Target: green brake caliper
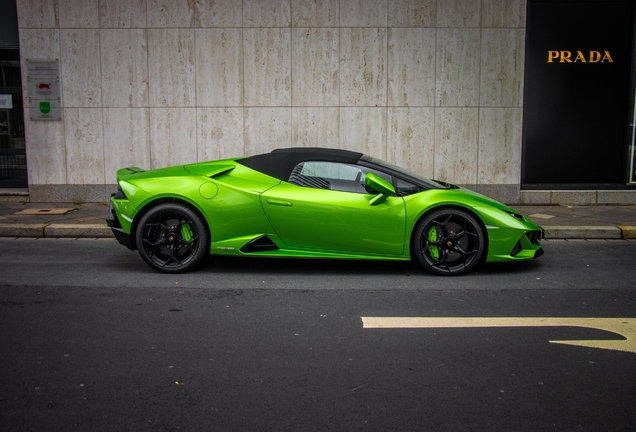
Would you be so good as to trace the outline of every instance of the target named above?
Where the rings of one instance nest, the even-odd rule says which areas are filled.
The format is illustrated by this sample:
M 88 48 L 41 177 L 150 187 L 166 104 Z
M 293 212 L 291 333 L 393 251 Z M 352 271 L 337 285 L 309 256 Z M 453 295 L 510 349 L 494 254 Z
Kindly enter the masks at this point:
M 184 219 L 180 228 L 181 235 L 184 241 L 188 242 L 189 243 L 191 242 L 193 238 L 193 234 L 192 230 L 187 222 Z
M 439 261 L 439 249 L 437 246 L 429 245 L 428 250 L 432 259 L 436 261 Z M 435 226 L 433 226 L 428 232 L 428 233 L 427 237 L 429 242 L 437 241 L 437 231 Z

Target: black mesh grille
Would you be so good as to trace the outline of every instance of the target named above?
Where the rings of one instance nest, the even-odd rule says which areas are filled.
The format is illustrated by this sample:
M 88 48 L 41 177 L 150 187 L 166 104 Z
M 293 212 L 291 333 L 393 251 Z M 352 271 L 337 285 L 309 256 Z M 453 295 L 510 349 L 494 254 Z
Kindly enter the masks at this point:
M 541 230 L 536 230 L 538 231 L 531 231 L 526 233 L 526 236 L 531 243 L 532 244 L 536 245 L 540 244 L 541 234 Z

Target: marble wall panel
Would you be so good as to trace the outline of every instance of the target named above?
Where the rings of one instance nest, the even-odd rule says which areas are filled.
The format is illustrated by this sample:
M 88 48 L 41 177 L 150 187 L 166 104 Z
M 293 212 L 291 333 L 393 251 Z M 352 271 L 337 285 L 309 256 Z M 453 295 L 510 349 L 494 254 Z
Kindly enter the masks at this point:
M 480 29 L 439 29 L 437 37 L 436 78 L 436 105 L 444 107 L 455 107 L 478 106 L 479 102 L 480 48 Z
M 57 29 L 20 29 L 19 33 L 21 57 L 23 61 L 21 65 L 22 84 L 23 94 L 23 99 L 27 101 L 28 93 L 27 70 L 25 60 L 30 59 L 55 58 L 60 59 L 60 31 Z M 25 101 L 24 107 L 28 105 Z M 27 134 L 30 132 L 27 130 Z
M 20 41 L 20 53 L 22 59 L 45 58 L 60 58 L 60 31 L 57 29 L 20 29 L 19 33 Z M 23 64 L 23 72 L 27 72 Z M 24 81 L 26 82 L 26 75 L 22 75 L 25 77 Z
M 147 108 L 105 108 L 103 112 L 104 134 L 104 150 L 106 183 L 112 184 L 116 183 L 116 171 L 124 167 L 135 166 L 145 169 L 150 169 L 149 113 Z
M 181 28 L 189 28 L 194 26 L 194 2 L 190 0 L 147 0 L 147 17 L 148 27 Z
M 16 0 L 18 19 L 18 24 L 19 28 L 55 28 L 59 26 L 59 0 Z
M 243 108 L 199 108 L 197 111 L 197 137 L 198 161 L 206 161 L 241 156 L 245 154 L 244 143 L 244 131 Z
M 79 2 L 75 0 L 58 0 L 59 4 L 59 22 L 61 28 L 99 28 L 99 7 L 98 0 L 83 0 Z
M 291 0 L 292 20 L 292 26 L 305 28 L 314 27 L 339 27 L 339 4 L 338 0 Z
M 386 159 L 386 140 L 387 108 L 360 107 L 340 108 L 340 148 L 355 151 L 362 152 L 382 159 Z
M 387 55 L 387 30 L 379 28 L 341 28 L 340 33 L 340 98 L 341 106 L 386 106 L 387 67 L 386 63 Z
M 437 27 L 441 28 L 450 27 L 479 27 L 481 20 L 481 0 L 439 0 L 437 8 Z
M 603 191 L 599 190 L 596 194 L 596 199 L 595 204 L 607 204 L 630 205 L 636 205 L 636 190 L 625 190 L 621 191 L 617 190 L 607 190 Z M 625 236 L 625 230 L 623 227 L 623 236 Z
M 242 46 L 243 40 L 242 29 L 199 29 L 195 30 L 196 42 L 196 98 L 198 107 L 218 107 L 231 106 L 235 107 L 243 105 L 243 63 Z
M 434 178 L 457 184 L 472 185 L 477 184 L 479 128 L 479 108 L 437 108 L 435 116 L 435 155 Z
M 190 107 L 195 106 L 195 62 L 194 29 L 148 29 L 149 101 L 151 107 Z
M 525 29 L 484 29 L 482 33 L 481 62 L 480 105 L 486 107 L 521 107 L 523 98 L 524 63 Z
M 544 204 L 551 203 L 551 191 L 537 191 L 525 190 L 520 192 L 520 196 L 519 203 L 524 204 L 530 205 L 539 204 Z
M 87 29 L 60 29 L 61 49 L 62 101 L 63 107 L 101 107 L 102 99 L 99 30 Z
M 339 29 L 320 29 L 305 28 L 292 30 L 292 106 L 339 106 L 339 65 L 338 61 Z
M 435 108 L 408 108 L 396 107 L 388 109 L 387 130 L 387 161 L 410 170 L 423 176 L 432 177 L 434 173 L 435 135 Z
M 196 128 L 197 114 L 195 108 L 150 108 L 150 159 L 151 169 L 197 162 L 197 146 L 196 139 L 197 133 Z
M 63 116 L 65 133 L 67 180 L 67 184 L 105 184 L 105 177 L 103 125 L 102 108 L 65 108 Z
M 388 27 L 436 27 L 437 17 L 437 0 L 388 0 Z
M 520 173 L 522 138 L 522 108 L 481 108 L 479 118 L 479 159 L 478 184 L 520 184 Z
M 27 167 L 29 184 L 66 184 L 66 152 L 64 140 L 64 127 L 63 122 L 31 121 L 27 105 L 25 101 L 25 138 L 28 160 Z M 58 29 L 23 29 L 19 30 L 21 56 L 23 60 L 34 58 L 60 58 L 60 38 Z M 23 99 L 27 102 L 28 94 L 27 70 L 23 61 L 21 69 L 22 77 Z
M 339 108 L 335 107 L 303 107 L 301 108 L 293 108 L 292 113 L 292 146 L 303 147 L 322 147 L 339 148 L 339 131 L 340 127 L 339 114 Z
M 276 148 L 289 147 L 292 145 L 291 136 L 291 108 L 245 108 L 245 155 L 251 155 L 268 152 Z
M 116 30 L 101 30 L 100 35 L 103 102 L 104 107 L 148 107 L 148 54 L 147 31 L 143 29 L 118 29 Z
M 145 28 L 147 21 L 147 0 L 99 0 L 99 8 L 100 26 L 102 29 L 109 28 Z
M 388 30 L 388 106 L 435 106 L 435 63 L 436 29 L 410 28 L 394 28 Z
M 28 170 L 28 182 L 30 185 L 35 184 L 66 184 L 66 153 L 64 123 L 61 121 L 36 121 L 30 120 L 29 110 L 25 107 L 25 118 L 26 144 L 28 160 L 27 168 Z
M 526 0 L 482 0 L 481 7 L 481 28 L 525 28 L 526 18 Z
M 242 27 L 242 0 L 196 0 L 195 7 L 195 26 L 200 28 L 221 27 Z
M 386 27 L 387 23 L 387 0 L 340 0 L 340 27 Z
M 245 106 L 289 106 L 291 102 L 291 29 L 249 29 L 245 28 L 244 33 L 244 102 Z
M 290 27 L 291 23 L 291 7 L 290 0 L 243 0 L 243 27 L 256 27 L 260 28 L 271 27 Z

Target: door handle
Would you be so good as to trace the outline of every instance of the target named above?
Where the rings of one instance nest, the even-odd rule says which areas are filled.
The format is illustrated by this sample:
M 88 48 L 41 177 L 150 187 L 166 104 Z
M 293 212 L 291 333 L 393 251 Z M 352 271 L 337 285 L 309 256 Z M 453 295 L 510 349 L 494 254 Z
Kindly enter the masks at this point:
M 271 198 L 267 198 L 266 200 L 268 204 L 273 205 L 287 207 L 291 207 L 293 206 L 292 202 L 284 200 Z

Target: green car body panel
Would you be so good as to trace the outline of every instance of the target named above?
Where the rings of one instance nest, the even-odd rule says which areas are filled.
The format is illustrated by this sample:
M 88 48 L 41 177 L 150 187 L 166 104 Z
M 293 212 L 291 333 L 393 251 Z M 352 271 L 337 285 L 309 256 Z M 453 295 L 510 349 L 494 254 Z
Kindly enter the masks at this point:
M 121 191 L 111 197 L 111 227 L 120 241 L 132 249 L 139 248 L 135 241 L 139 222 L 147 212 L 160 203 L 182 203 L 202 215 L 209 237 L 209 253 L 213 255 L 318 258 L 334 258 L 392 260 L 411 260 L 414 232 L 419 223 L 430 213 L 440 209 L 459 209 L 474 217 L 479 223 L 486 239 L 484 259 L 488 262 L 517 261 L 531 259 L 542 253 L 538 240 L 540 228 L 511 208 L 475 192 L 456 186 L 431 188 L 402 196 L 395 196 L 393 184 L 374 174 L 367 174 L 366 181 L 374 193 L 357 193 L 300 186 L 241 164 L 242 157 L 145 171 L 136 167 L 117 170 L 117 182 Z M 247 246 L 265 237 L 276 247 L 251 248 Z M 188 225 L 182 225 L 181 234 L 188 242 L 194 237 Z M 438 236 L 434 228 L 426 233 L 429 238 Z M 434 260 L 440 259 L 438 252 L 434 249 L 431 254 Z

